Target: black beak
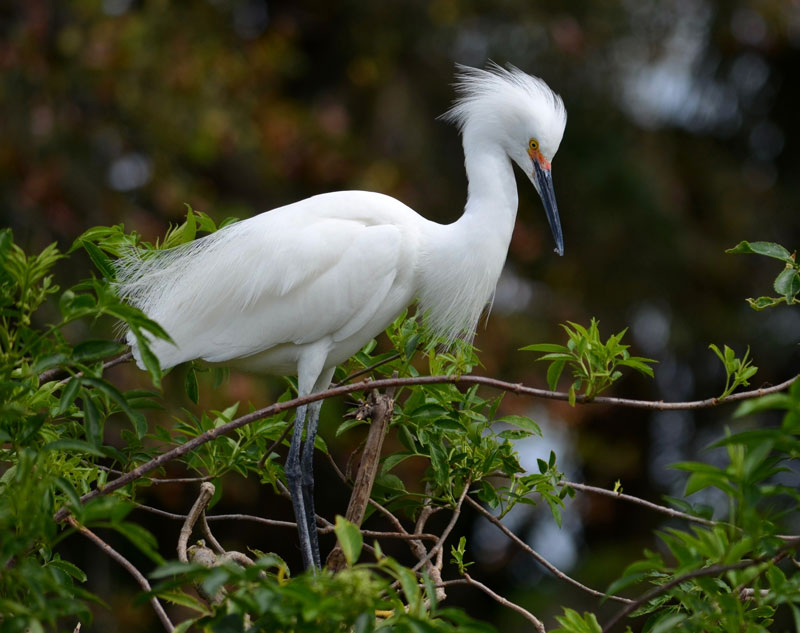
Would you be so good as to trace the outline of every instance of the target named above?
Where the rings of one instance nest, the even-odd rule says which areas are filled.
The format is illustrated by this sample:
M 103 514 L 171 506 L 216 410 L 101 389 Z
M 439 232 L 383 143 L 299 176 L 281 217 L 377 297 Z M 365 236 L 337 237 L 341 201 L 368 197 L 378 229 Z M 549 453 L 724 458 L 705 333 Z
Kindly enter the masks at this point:
M 555 252 L 563 257 L 564 251 L 563 238 L 559 215 L 552 182 L 552 175 L 550 170 L 545 170 L 539 165 L 538 161 L 534 160 L 534 175 L 538 187 L 538 191 L 544 205 L 548 222 L 550 226 L 556 245 Z

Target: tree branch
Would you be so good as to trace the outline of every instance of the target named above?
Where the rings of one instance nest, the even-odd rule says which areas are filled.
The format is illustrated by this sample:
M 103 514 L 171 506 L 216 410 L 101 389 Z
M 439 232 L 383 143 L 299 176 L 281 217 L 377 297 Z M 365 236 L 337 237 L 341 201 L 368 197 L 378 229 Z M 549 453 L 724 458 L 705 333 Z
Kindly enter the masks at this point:
M 112 547 L 93 532 L 87 528 L 79 524 L 74 517 L 68 516 L 66 519 L 67 523 L 73 527 L 84 536 L 96 544 L 101 549 L 130 573 L 144 591 L 148 593 L 152 591 L 150 584 L 141 572 L 129 561 Z M 165 629 L 170 633 L 174 630 L 174 626 L 170 620 L 163 607 L 157 597 L 153 596 L 150 600 L 152 606 Z
M 481 514 L 497 527 L 515 543 L 558 578 L 567 582 L 592 595 L 609 599 L 624 603 L 629 603 L 633 601 L 622 597 L 607 594 L 584 585 L 558 569 L 522 540 L 498 519 L 476 501 L 467 496 L 467 502 Z
M 630 495 L 606 489 L 568 481 L 563 481 L 558 484 L 564 486 L 569 486 L 575 489 L 599 495 L 618 499 L 643 506 L 649 509 L 665 514 L 674 518 L 678 518 L 708 526 L 715 526 L 719 522 L 695 516 Z
M 466 573 L 464 573 L 464 578 L 441 582 L 438 586 L 464 585 L 473 586 L 479 589 L 488 595 L 500 604 L 519 613 L 526 619 L 531 622 L 538 633 L 546 633 L 546 630 L 542 622 L 531 613 L 519 605 L 510 601 L 504 597 L 496 593 L 486 585 L 474 579 Z

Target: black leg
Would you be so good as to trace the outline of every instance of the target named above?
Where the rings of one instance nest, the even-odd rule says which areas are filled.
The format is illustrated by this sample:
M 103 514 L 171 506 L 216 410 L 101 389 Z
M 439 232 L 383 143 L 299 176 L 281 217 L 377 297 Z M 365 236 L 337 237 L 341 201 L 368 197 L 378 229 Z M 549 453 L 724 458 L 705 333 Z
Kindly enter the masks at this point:
M 300 460 L 300 449 L 306 418 L 306 405 L 298 408 L 285 470 L 297 525 L 303 564 L 305 569 L 315 569 L 319 564 L 318 545 L 313 546 L 309 532 L 309 525 L 314 524 L 314 541 L 317 539 L 312 499 L 311 506 L 312 515 L 308 516 L 305 490 L 305 479 Z
M 321 569 L 321 562 L 314 499 L 314 483 L 313 466 L 314 444 L 318 427 L 320 411 L 322 402 L 318 401 L 309 405 L 308 419 L 306 433 L 306 440 L 303 448 L 300 467 L 302 475 L 302 490 L 310 545 L 316 567 Z

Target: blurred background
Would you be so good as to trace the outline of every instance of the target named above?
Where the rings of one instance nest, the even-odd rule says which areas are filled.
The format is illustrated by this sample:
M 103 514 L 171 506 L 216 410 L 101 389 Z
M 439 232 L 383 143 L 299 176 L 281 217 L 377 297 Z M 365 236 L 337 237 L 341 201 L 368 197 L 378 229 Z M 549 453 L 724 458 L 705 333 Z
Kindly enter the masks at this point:
M 731 345 L 740 356 L 748 346 L 759 370 L 751 386 L 774 384 L 797 372 L 800 311 L 784 307 L 756 314 L 744 299 L 769 293 L 780 263 L 763 258 L 723 253 L 741 240 L 770 240 L 794 250 L 800 235 L 800 3 L 796 0 L 622 0 L 569 2 L 421 0 L 366 2 L 218 0 L 172 3 L 165 0 L 30 0 L 0 4 L 0 221 L 28 251 L 56 241 L 62 249 L 93 225 L 121 223 L 152 241 L 185 215 L 185 202 L 217 219 L 243 217 L 321 192 L 363 188 L 393 195 L 429 218 L 448 223 L 460 215 L 467 190 L 457 131 L 436 119 L 451 103 L 454 62 L 482 67 L 489 58 L 541 76 L 563 97 L 570 117 L 553 170 L 567 253 L 556 257 L 539 198 L 521 173 L 518 222 L 491 316 L 476 340 L 487 375 L 544 387 L 546 366 L 518 348 L 528 343 L 564 341 L 558 322 L 599 320 L 604 336 L 628 327 L 632 353 L 657 358 L 656 380 L 632 377 L 617 384 L 615 395 L 681 401 L 720 394 L 725 372 L 707 345 Z M 625 491 L 655 501 L 681 493 L 685 478 L 668 465 L 683 459 L 720 460 L 725 456 L 704 448 L 726 428 L 772 420 L 731 420 L 733 406 L 700 413 L 649 413 L 596 406 L 575 407 L 508 396 L 503 411 L 530 415 L 544 427 L 545 437 L 519 445 L 527 466 L 554 447 L 570 479 L 609 488 L 619 479 Z M 545 510 L 513 513 L 507 522 L 548 559 L 585 583 L 603 590 L 644 547 L 659 548 L 651 530 L 663 524 L 661 517 L 605 498 L 578 495 L 559 530 Z M 471 574 L 552 624 L 561 605 L 607 613 L 613 609 L 545 574 L 486 523 L 474 520 L 463 527 L 477 564 Z M 80 562 L 111 609 L 97 608 L 95 631 L 150 631 L 150 608 L 129 604 L 137 588 L 114 563 L 73 537 L 63 555 Z M 231 477 L 217 510 L 289 517 L 291 508 L 252 481 Z M 236 400 L 264 407 L 282 390 L 282 383 L 235 374 L 220 392 L 204 391 L 202 406 L 221 409 Z M 452 590 L 451 599 L 503 631 L 527 630 L 523 619 L 474 593 Z M 218 533 L 231 549 L 270 548 L 270 539 L 294 539 L 296 535 L 233 524 Z M 343 512 L 348 492 L 318 463 L 318 495 L 322 513 Z M 172 512 L 186 512 L 196 487 L 158 486 L 149 501 Z M 360 438 L 333 440 L 340 404 L 328 404 L 324 434 L 341 464 Z M 60 267 L 58 283 L 66 286 L 90 274 L 89 259 L 79 252 Z M 145 516 L 140 520 L 164 539 L 164 556 L 173 557 L 179 524 Z M 165 384 L 177 414 L 191 403 L 181 394 L 182 374 L 178 369 Z M 113 376 L 122 385 L 147 384 L 135 367 L 120 367 Z M 689 500 L 714 506 L 715 496 L 696 494 Z M 296 565 L 297 552 L 290 548 L 286 559 Z

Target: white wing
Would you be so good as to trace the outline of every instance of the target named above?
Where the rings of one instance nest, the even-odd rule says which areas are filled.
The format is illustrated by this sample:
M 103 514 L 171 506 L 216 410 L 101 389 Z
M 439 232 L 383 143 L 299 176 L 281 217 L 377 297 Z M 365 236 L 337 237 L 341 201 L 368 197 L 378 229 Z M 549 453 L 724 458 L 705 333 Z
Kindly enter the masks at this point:
M 365 342 L 385 327 L 387 309 L 396 316 L 414 297 L 413 285 L 419 216 L 393 198 L 364 192 L 343 192 L 315 197 L 256 216 L 187 245 L 142 259 L 132 255 L 118 265 L 118 291 L 165 328 L 178 345 L 156 340 L 152 346 L 164 369 L 195 357 L 217 363 L 250 356 L 282 344 L 304 345 L 329 336 L 336 343 L 363 331 Z M 135 347 L 135 341 L 130 333 L 127 340 Z

